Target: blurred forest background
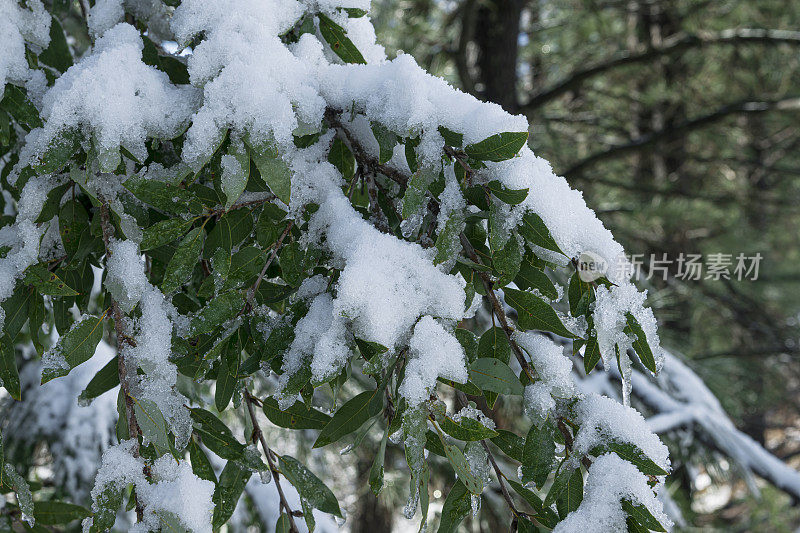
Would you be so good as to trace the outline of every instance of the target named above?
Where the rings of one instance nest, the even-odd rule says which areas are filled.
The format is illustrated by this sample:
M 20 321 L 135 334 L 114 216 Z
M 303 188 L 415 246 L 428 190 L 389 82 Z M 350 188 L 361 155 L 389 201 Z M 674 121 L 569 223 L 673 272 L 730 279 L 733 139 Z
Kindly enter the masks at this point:
M 658 275 L 642 281 L 659 320 L 663 345 L 683 355 L 719 398 L 738 427 L 795 468 L 800 462 L 800 379 L 798 319 L 800 315 L 800 31 L 800 1 L 785 0 L 374 0 L 371 15 L 388 54 L 411 53 L 423 67 L 463 90 L 530 118 L 532 149 L 583 194 L 629 254 L 644 254 L 646 268 L 651 254 L 675 260 L 681 254 L 728 254 L 763 255 L 757 280 L 680 280 L 673 262 L 666 282 Z M 724 472 L 709 473 L 717 482 L 704 484 L 678 470 L 675 477 L 685 476 L 686 517 L 695 527 L 733 531 L 791 531 L 800 526 L 800 513 L 788 496 L 765 485 L 758 500 L 739 482 L 724 483 Z

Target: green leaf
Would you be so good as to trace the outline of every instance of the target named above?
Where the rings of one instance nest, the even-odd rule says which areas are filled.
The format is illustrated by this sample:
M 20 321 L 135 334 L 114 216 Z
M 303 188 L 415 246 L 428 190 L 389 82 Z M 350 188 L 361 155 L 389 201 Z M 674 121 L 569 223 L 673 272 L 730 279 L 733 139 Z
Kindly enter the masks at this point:
M 403 203 L 401 213 L 403 219 L 409 219 L 419 211 L 427 197 L 427 192 L 432 176 L 421 170 L 413 173 L 407 184 L 406 190 L 403 197 Z
M 541 487 L 548 478 L 555 454 L 555 443 L 551 426 L 546 423 L 542 427 L 538 427 L 534 424 L 530 429 L 526 437 L 522 464 L 523 482 L 533 480 L 537 487 Z
M 28 98 L 26 90 L 15 85 L 6 84 L 2 99 L 0 102 L 0 108 L 10 114 L 17 122 L 28 130 L 39 127 L 43 125 L 36 107 Z
M 258 221 L 255 227 L 256 235 L 256 239 L 258 243 L 263 249 L 267 249 L 277 242 L 281 233 L 285 230 L 286 225 L 282 217 L 276 220 L 265 208 L 259 216 Z
M 223 290 L 241 286 L 243 284 L 252 285 L 267 259 L 268 252 L 253 246 L 249 246 L 242 248 L 230 258 L 230 264 L 226 279 L 222 286 Z
M 238 460 L 242 458 L 243 453 L 245 446 L 236 440 L 228 427 L 213 414 L 201 408 L 192 408 L 190 415 L 194 423 L 195 431 L 201 438 L 204 445 L 223 459 L 234 460 Z
M 307 408 L 304 403 L 298 401 L 286 410 L 280 410 L 277 401 L 271 397 L 264 400 L 263 405 L 263 410 L 268 419 L 274 424 L 281 427 L 298 430 L 305 429 L 323 429 L 331 420 L 330 416 L 313 408 Z
M 19 376 L 16 361 L 15 350 L 13 342 L 8 335 L 3 335 L 0 339 L 0 384 L 4 387 L 11 397 L 18 401 L 21 401 L 21 389 Z M 2 456 L 0 456 L 0 468 L 2 468 Z
M 524 438 L 517 435 L 510 431 L 501 429 L 497 429 L 498 435 L 491 438 L 491 441 L 509 457 L 519 462 L 523 462 L 523 454 L 525 442 Z
M 221 249 L 231 255 L 233 248 L 237 246 L 248 237 L 252 233 L 254 226 L 254 221 L 250 210 L 244 208 L 230 211 L 226 213 L 219 219 L 214 227 L 209 233 L 204 250 L 204 257 L 207 259 L 211 258 L 217 249 Z
M 583 476 L 580 468 L 576 468 L 569 477 L 567 485 L 561 495 L 556 502 L 559 515 L 563 518 L 567 516 L 570 512 L 575 511 L 583 500 L 583 492 L 584 488 L 583 481 Z
M 364 57 L 358 49 L 347 36 L 345 30 L 324 14 L 320 13 L 318 15 L 320 32 L 333 51 L 346 63 L 355 63 L 366 64 Z
M 548 331 L 567 338 L 576 338 L 574 334 L 567 330 L 553 308 L 544 300 L 532 294 L 506 287 L 504 289 L 505 301 L 518 312 L 518 324 L 522 329 Z
M 345 180 L 349 182 L 355 176 L 355 158 L 350 150 L 344 142 L 340 138 L 336 137 L 333 141 L 328 157 L 328 161 L 336 167 L 342 175 Z
M 504 247 L 493 254 L 492 261 L 495 269 L 499 275 L 499 277 L 496 283 L 496 287 L 503 287 L 515 279 L 520 269 L 523 257 L 524 248 L 518 240 L 516 236 L 512 235 Z
M 378 122 L 371 122 L 372 131 L 379 146 L 379 164 L 384 164 L 390 160 L 393 157 L 394 149 L 398 141 L 396 134 Z
M 500 162 L 514 157 L 526 143 L 528 136 L 528 131 L 524 132 L 506 132 L 493 135 L 475 144 L 469 145 L 465 148 L 466 154 L 473 159 L 481 161 L 487 161 Z
M 291 172 L 288 166 L 281 157 L 275 144 L 256 146 L 249 142 L 245 141 L 247 145 L 252 159 L 259 171 L 261 177 L 267 185 L 272 193 L 285 204 L 288 205 L 290 201 L 291 189 Z
M 511 348 L 505 331 L 500 327 L 492 327 L 482 334 L 479 340 L 477 348 L 477 354 L 478 358 L 492 358 L 497 359 L 505 363 L 509 362 L 511 354 Z
M 550 507 L 560 496 L 567 487 L 571 476 L 572 476 L 572 470 L 559 467 L 544 502 L 544 506 Z
M 527 242 L 548 250 L 554 251 L 565 255 L 553 238 L 549 230 L 539 215 L 529 210 L 523 217 L 522 223 L 518 228 L 519 233 L 525 238 Z
M 464 485 L 461 481 L 456 481 L 449 493 L 443 505 L 441 515 L 438 533 L 453 533 L 459 530 L 459 525 L 471 511 L 471 499 L 470 494 Z
M 375 456 L 369 475 L 369 482 L 371 490 L 375 496 L 379 496 L 384 484 L 384 465 L 386 448 L 389 435 L 389 428 L 387 428 L 382 439 L 378 452 Z
M 280 467 L 283 474 L 299 492 L 302 498 L 306 500 L 311 506 L 322 511 L 342 518 L 342 514 L 338 502 L 335 496 L 325 484 L 302 464 L 294 458 L 287 455 L 279 456 Z
M 455 147 L 457 148 L 462 146 L 463 142 L 463 134 L 455 132 L 443 126 L 439 126 L 438 129 L 439 132 L 442 136 L 447 146 Z
M 372 361 L 373 357 L 384 353 L 388 351 L 388 348 L 376 342 L 363 340 L 355 337 L 355 341 L 361 355 L 368 361 Z
M 262 304 L 273 304 L 284 300 L 297 289 L 296 288 L 286 285 L 267 282 L 262 280 L 262 281 L 255 295 L 257 303 Z
M 279 262 L 283 279 L 292 286 L 298 286 L 303 279 L 304 275 L 305 252 L 296 241 L 294 241 L 283 247 L 279 255 Z
M 34 171 L 41 174 L 50 173 L 55 173 L 61 170 L 72 157 L 80 149 L 80 135 L 78 131 L 70 129 L 60 131 L 53 139 L 49 141 L 45 150 L 37 159 L 36 163 L 32 165 Z
M 623 510 L 640 524 L 649 530 L 661 532 L 667 531 L 643 504 L 635 504 L 627 499 L 623 499 L 621 502 Z
M 213 500 L 215 505 L 213 513 L 212 524 L 215 529 L 219 528 L 227 522 L 233 513 L 244 489 L 247 482 L 252 475 L 251 471 L 240 466 L 233 461 L 229 460 L 226 464 L 222 471 L 214 493 Z
M 568 289 L 568 294 L 570 313 L 575 317 L 589 314 L 589 307 L 595 298 L 593 289 L 590 283 L 584 282 L 576 271 L 571 277 Z
M 521 262 L 519 271 L 514 280 L 515 283 L 520 290 L 526 291 L 536 289 L 545 297 L 555 301 L 558 297 L 558 291 L 553 283 L 547 275 L 542 269 L 538 268 L 527 257 Z
M 60 338 L 55 347 L 51 349 L 54 357 L 58 358 L 62 364 L 56 363 L 56 367 L 44 363 L 42 371 L 42 384 L 54 379 L 68 374 L 71 369 L 86 361 L 94 355 L 97 346 L 102 338 L 105 313 L 99 317 L 90 315 L 78 322 Z
M 609 452 L 613 452 L 623 459 L 631 463 L 635 466 L 644 474 L 650 476 L 663 476 L 669 473 L 647 456 L 639 447 L 634 444 L 612 440 L 612 441 L 594 448 L 590 451 L 590 455 L 599 456 Z
M 43 333 L 42 328 L 47 316 L 47 310 L 45 307 L 44 298 L 41 294 L 35 293 L 29 311 L 28 327 L 31 340 L 38 354 L 43 355 L 44 351 L 43 338 L 49 338 L 49 336 Z
M 87 212 L 81 203 L 75 200 L 68 200 L 61 208 L 59 214 L 59 231 L 65 250 L 68 262 L 75 260 L 80 260 L 92 250 L 94 243 L 97 243 L 98 248 L 102 247 L 102 242 L 97 238 L 91 235 L 91 229 Z
M 539 529 L 529 520 L 523 516 L 518 518 L 517 527 L 517 533 L 538 533 Z
M 152 401 L 147 399 L 132 397 L 134 404 L 134 408 L 135 416 L 146 442 L 152 443 L 156 450 L 159 457 L 169 452 L 170 448 L 167 425 L 162 413 L 156 404 Z
M 655 374 L 657 370 L 656 362 L 643 329 L 639 322 L 631 312 L 626 313 L 627 324 L 623 331 L 627 334 L 636 336 L 633 344 L 633 348 L 643 364 L 646 368 Z
M 460 482 L 463 483 L 469 492 L 476 495 L 480 495 L 483 489 L 483 481 L 475 477 L 470 470 L 469 464 L 462 450 L 455 445 L 445 441 L 443 434 L 439 430 L 439 437 L 444 448 L 445 454 L 450 464 L 453 468 Z
M 517 205 L 523 202 L 527 197 L 528 193 L 528 189 L 508 189 L 499 180 L 492 180 L 487 184 L 487 188 L 491 191 L 494 196 L 504 203 L 511 205 Z
M 99 370 L 81 393 L 78 399 L 82 402 L 88 402 L 119 385 L 119 369 L 118 356 L 114 356 L 101 370 Z
M 246 148 L 241 141 L 237 142 L 232 140 L 229 144 L 227 153 L 222 158 L 222 174 L 220 178 L 220 188 L 226 199 L 225 205 L 225 209 L 230 208 L 243 193 L 248 182 L 250 169 L 250 157 Z
M 459 383 L 449 379 L 440 377 L 436 379 L 439 382 L 461 391 L 468 395 L 479 396 L 484 392 L 474 384 L 468 380 L 466 383 Z
M 233 290 L 219 295 L 215 297 L 191 320 L 190 325 L 191 335 L 196 336 L 202 334 L 210 333 L 223 324 L 237 316 L 244 306 L 244 298 L 239 291 Z
M 304 520 L 306 523 L 307 528 L 310 533 L 314 533 L 316 522 L 313 513 L 313 508 L 305 499 L 301 498 L 301 508 L 303 515 Z
M 3 492 L 8 492 L 8 488 L 15 492 L 17 500 L 17 504 L 22 514 L 22 518 L 29 517 L 33 518 L 34 512 L 34 503 L 30 487 L 26 480 L 19 474 L 11 463 L 7 463 L 0 465 L 3 468 L 4 474 L 2 479 L 3 483 Z
M 217 484 L 217 478 L 209 459 L 194 438 L 191 438 L 188 444 L 189 455 L 193 473 L 201 479 L 207 480 Z
M 27 268 L 25 274 L 24 283 L 33 285 L 40 294 L 54 296 L 74 296 L 80 294 L 70 287 L 54 273 L 49 271 L 44 264 L 39 263 Z
M 39 501 L 35 503 L 34 516 L 37 524 L 44 525 L 58 525 L 67 524 L 74 520 L 80 520 L 87 517 L 91 514 L 87 509 L 79 505 L 58 501 Z
M 499 435 L 496 431 L 485 426 L 475 419 L 464 417 L 457 422 L 449 417 L 446 417 L 439 421 L 441 429 L 449 435 L 458 440 L 465 441 L 477 441 L 494 437 Z
M 224 411 L 232 399 L 238 380 L 237 378 L 238 374 L 240 349 L 237 336 L 233 335 L 227 342 L 223 349 L 220 360 L 215 391 L 215 406 L 218 412 Z
M 508 479 L 507 482 L 538 514 L 542 511 L 544 505 L 540 497 L 520 483 L 512 479 Z
M 464 226 L 464 218 L 462 213 L 455 209 L 446 219 L 445 226 L 437 235 L 435 245 L 437 252 L 433 261 L 436 266 L 457 256 L 461 249 L 460 234 Z
M 140 178 L 130 178 L 123 183 L 124 187 L 140 200 L 163 212 L 176 215 L 195 214 L 201 213 L 204 208 L 203 202 L 192 191 L 180 188 L 165 182 Z
M 39 56 L 39 60 L 43 63 L 54 68 L 60 72 L 65 72 L 73 63 L 73 58 L 68 45 L 64 31 L 57 17 L 52 17 L 50 31 L 50 45 Z
M 281 513 L 281 514 L 275 526 L 275 533 L 290 533 L 291 526 L 289 518 L 286 513 Z
M 54 216 L 58 214 L 61 207 L 61 201 L 66 191 L 73 185 L 69 180 L 68 182 L 54 188 L 47 194 L 47 198 L 38 217 L 36 219 L 37 224 L 51 220 Z
M 3 330 L 9 338 L 13 341 L 17 336 L 27 320 L 29 315 L 29 311 L 33 296 L 34 291 L 23 284 L 19 284 L 11 297 L 5 300 L 1 304 L 5 314 L 5 322 L 3 325 Z
M 312 448 L 318 448 L 335 442 L 345 436 L 359 429 L 366 421 L 380 413 L 382 409 L 382 402 L 374 401 L 377 395 L 383 395 L 382 388 L 363 392 L 352 398 L 339 408 L 322 430 Z
M 524 388 L 513 370 L 505 363 L 497 359 L 491 358 L 479 358 L 472 363 L 469 370 L 470 380 L 481 389 L 501 394 L 523 395 Z
M 175 241 L 186 233 L 193 224 L 194 219 L 185 220 L 179 217 L 175 217 L 161 221 L 143 230 L 143 237 L 140 246 L 141 251 L 147 251 Z
M 204 231 L 201 226 L 190 231 L 179 244 L 167 266 L 161 286 L 162 291 L 166 294 L 171 293 L 176 290 L 187 281 L 200 258 L 203 246 L 203 241 Z
M 596 337 L 590 337 L 586 343 L 583 356 L 584 362 L 584 367 L 586 374 L 590 373 L 601 359 L 601 355 L 598 343 Z

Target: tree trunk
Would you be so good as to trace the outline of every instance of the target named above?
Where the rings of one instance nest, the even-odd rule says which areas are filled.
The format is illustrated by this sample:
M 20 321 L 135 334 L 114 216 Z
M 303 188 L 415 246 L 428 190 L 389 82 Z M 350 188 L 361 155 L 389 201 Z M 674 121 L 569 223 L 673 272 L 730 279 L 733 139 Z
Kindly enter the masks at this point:
M 508 112 L 515 113 L 518 107 L 517 88 L 516 89 L 517 75 L 518 43 L 521 14 L 526 1 L 520 0 L 494 0 L 481 3 L 476 16 L 474 41 L 477 46 L 477 64 L 479 71 L 479 85 L 475 88 L 482 98 L 499 104 Z

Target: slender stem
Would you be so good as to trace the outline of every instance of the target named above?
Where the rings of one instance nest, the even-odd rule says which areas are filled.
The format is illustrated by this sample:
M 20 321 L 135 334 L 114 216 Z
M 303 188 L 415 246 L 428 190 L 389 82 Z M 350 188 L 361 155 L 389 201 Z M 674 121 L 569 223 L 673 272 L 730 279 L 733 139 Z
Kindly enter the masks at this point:
M 252 307 L 254 296 L 258 289 L 265 275 L 267 270 L 276 257 L 278 251 L 286 237 L 293 227 L 294 221 L 290 221 L 286 228 L 280 236 L 275 244 L 270 256 L 265 264 L 252 288 L 248 291 L 247 298 L 247 306 Z
M 296 533 L 299 531 L 295 523 L 293 512 L 286 498 L 280 483 L 280 472 L 275 465 L 273 457 L 274 453 L 269 447 L 258 422 L 253 405 L 255 400 L 250 393 L 246 386 L 244 389 L 244 396 L 249 416 L 254 428 L 252 438 L 254 443 L 260 442 L 266 456 L 269 467 L 275 482 L 280 501 L 280 505 L 285 511 L 288 517 L 290 524 L 290 531 Z
M 367 170 L 380 173 L 404 187 L 409 179 L 401 172 L 386 165 L 380 164 L 376 159 L 369 156 L 366 152 L 363 147 L 350 133 L 339 118 L 340 113 L 342 112 L 330 109 L 326 109 L 325 117 L 331 125 L 342 133 L 350 145 L 355 157 L 359 162 Z
M 535 372 L 528 362 L 521 348 L 513 338 L 514 328 L 510 325 L 506 315 L 493 289 L 493 283 L 487 273 L 482 271 L 476 272 L 482 281 L 488 297 L 492 306 L 492 310 L 494 315 L 498 320 L 509 341 L 511 348 L 523 370 L 528 374 L 529 378 L 533 379 Z M 461 233 L 461 240 L 462 246 L 469 259 L 478 264 L 483 264 L 465 234 Z
M 134 439 L 133 456 L 139 457 L 139 438 L 141 431 L 135 415 L 134 403 L 130 391 L 130 385 L 127 375 L 127 367 L 123 353 L 123 344 L 135 346 L 135 341 L 125 333 L 124 314 L 116 301 L 111 296 L 111 307 L 117 343 L 119 380 L 125 402 L 125 406 L 129 437 Z M 114 229 L 111 223 L 108 204 L 101 197 L 101 227 L 106 256 L 106 261 L 111 254 L 110 247 L 110 241 L 114 233 Z M 137 521 L 141 521 L 143 517 L 143 507 L 134 491 L 136 506 Z M 145 474 L 148 469 L 145 465 Z
M 247 201 L 232 205 L 232 206 L 226 209 L 217 209 L 209 211 L 212 214 L 222 214 L 226 212 L 234 210 L 245 207 L 256 206 L 261 205 L 275 199 L 275 196 L 271 195 L 257 200 L 253 200 Z
M 513 500 L 505 484 L 506 477 L 499 467 L 491 450 L 485 440 L 480 440 L 481 443 L 494 470 L 500 486 L 503 497 L 512 513 L 512 524 L 515 523 L 520 513 L 516 508 Z M 468 399 L 464 391 L 456 390 L 456 399 L 461 408 L 468 406 Z

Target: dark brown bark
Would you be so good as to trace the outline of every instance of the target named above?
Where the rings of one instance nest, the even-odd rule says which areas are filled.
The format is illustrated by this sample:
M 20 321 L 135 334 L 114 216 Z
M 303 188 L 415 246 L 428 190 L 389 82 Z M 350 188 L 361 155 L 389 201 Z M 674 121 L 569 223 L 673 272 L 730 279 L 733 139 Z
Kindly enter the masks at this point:
M 477 46 L 477 62 L 480 86 L 476 87 L 483 99 L 500 104 L 504 109 L 512 113 L 517 113 L 518 103 L 516 86 L 517 76 L 518 42 L 521 14 L 526 1 L 520 0 L 493 0 L 482 2 L 478 8 L 475 23 L 474 41 Z

